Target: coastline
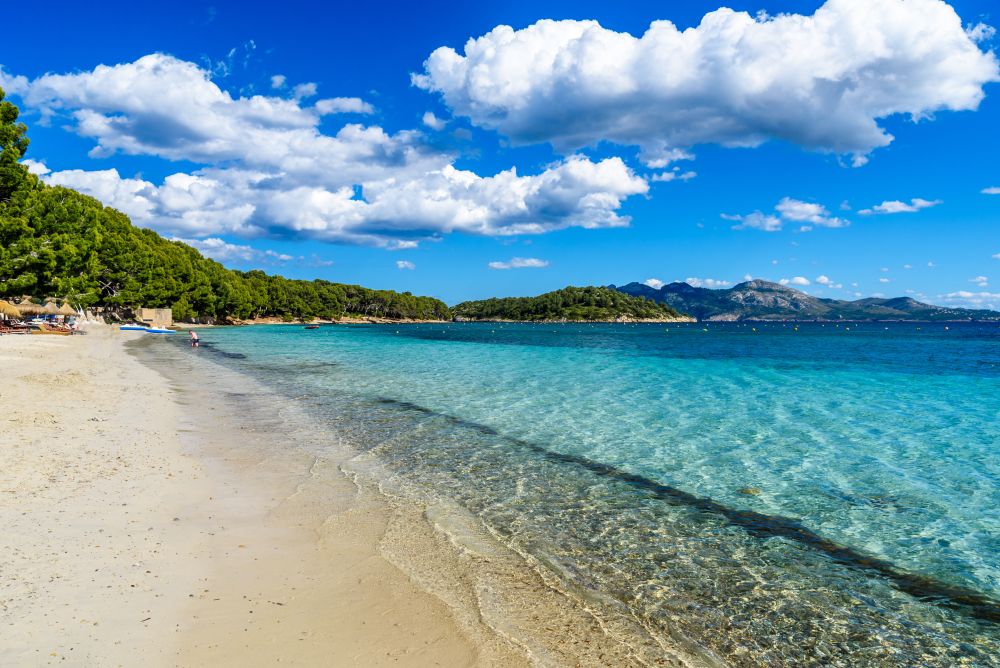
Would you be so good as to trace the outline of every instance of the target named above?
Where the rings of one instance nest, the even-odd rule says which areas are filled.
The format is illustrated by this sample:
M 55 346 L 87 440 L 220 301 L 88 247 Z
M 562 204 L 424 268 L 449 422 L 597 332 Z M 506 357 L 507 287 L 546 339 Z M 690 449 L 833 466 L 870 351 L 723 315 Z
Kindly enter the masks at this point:
M 0 513 L 5 529 L 0 545 L 6 555 L 0 586 L 3 631 L 0 664 L 134 665 L 136 655 L 150 665 L 320 665 L 332 657 L 359 665 L 526 665 L 524 656 L 504 645 L 475 644 L 456 626 L 444 604 L 418 589 L 375 550 L 386 517 L 359 500 L 352 484 L 341 476 L 326 477 L 321 484 L 308 484 L 318 464 L 294 452 L 279 461 L 234 448 L 240 440 L 211 438 L 209 425 L 193 420 L 178 391 L 122 349 L 126 337 L 109 327 L 91 326 L 85 338 L 3 337 L 0 353 L 9 370 L 4 391 L 6 446 L 1 453 L 3 503 Z
M 131 337 L 110 327 L 93 326 L 87 336 L 55 340 L 5 336 L 0 351 L 10 370 L 3 400 L 11 407 L 5 431 L 27 435 L 3 451 L 4 501 L 0 514 L 8 528 L 1 546 L 11 556 L 0 594 L 6 638 L 0 645 L 0 662 L 129 665 L 137 654 L 151 665 L 321 665 L 335 659 L 342 665 L 691 665 L 674 649 L 634 640 L 642 634 L 625 620 L 597 619 L 583 600 L 558 590 L 539 570 L 453 507 L 425 506 L 399 494 L 376 475 L 378 464 L 336 443 L 299 447 L 313 429 L 291 400 L 280 402 L 250 379 L 154 338 Z

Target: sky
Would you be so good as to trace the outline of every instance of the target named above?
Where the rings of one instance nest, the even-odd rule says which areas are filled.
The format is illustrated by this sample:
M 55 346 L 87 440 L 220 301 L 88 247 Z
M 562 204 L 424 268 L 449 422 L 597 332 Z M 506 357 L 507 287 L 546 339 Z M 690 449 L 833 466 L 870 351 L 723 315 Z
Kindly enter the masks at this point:
M 167 237 L 185 240 L 230 267 L 429 294 L 453 304 L 466 299 L 536 294 L 566 286 L 686 281 L 708 287 L 728 287 L 751 277 L 779 281 L 820 297 L 908 296 L 937 304 L 1000 308 L 1000 67 L 997 56 L 1000 3 L 992 0 L 834 0 L 824 2 L 530 2 L 320 3 L 319 2 L 21 3 L 6 8 L 0 55 L 0 85 L 21 109 L 32 142 L 24 162 L 47 182 L 85 191 Z

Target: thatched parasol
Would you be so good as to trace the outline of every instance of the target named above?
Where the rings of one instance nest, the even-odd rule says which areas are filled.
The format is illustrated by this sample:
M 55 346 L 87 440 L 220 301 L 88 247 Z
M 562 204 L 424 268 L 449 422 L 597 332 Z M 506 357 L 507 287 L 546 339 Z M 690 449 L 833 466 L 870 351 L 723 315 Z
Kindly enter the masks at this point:
M 59 308 L 54 302 L 50 301 L 44 305 L 43 309 L 43 313 L 55 315 L 59 313 Z
M 23 314 L 41 314 L 46 312 L 45 307 L 29 301 L 24 301 L 16 306 Z
M 62 305 L 58 309 L 57 314 L 65 316 L 73 316 L 77 315 L 76 310 L 71 307 L 68 302 L 64 301 Z
M 0 314 L 16 318 L 21 318 L 21 310 L 15 305 L 9 302 L 0 299 Z

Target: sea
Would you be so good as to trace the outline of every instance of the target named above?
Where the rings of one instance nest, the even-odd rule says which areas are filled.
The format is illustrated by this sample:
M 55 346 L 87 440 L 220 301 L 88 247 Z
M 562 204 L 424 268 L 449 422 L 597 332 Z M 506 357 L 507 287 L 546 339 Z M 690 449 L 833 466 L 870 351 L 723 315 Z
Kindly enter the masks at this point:
M 210 375 L 215 367 L 249 378 L 308 413 L 316 443 L 337 438 L 403 493 L 423 503 L 438 500 L 461 509 L 498 541 L 528 558 L 552 586 L 581 602 L 596 616 L 626 618 L 658 643 L 687 647 L 693 663 L 744 666 L 1000 666 L 1000 323 L 725 323 L 575 324 L 449 323 L 435 324 L 223 327 L 201 330 L 202 348 L 190 349 L 184 336 L 164 337 L 143 343 Z

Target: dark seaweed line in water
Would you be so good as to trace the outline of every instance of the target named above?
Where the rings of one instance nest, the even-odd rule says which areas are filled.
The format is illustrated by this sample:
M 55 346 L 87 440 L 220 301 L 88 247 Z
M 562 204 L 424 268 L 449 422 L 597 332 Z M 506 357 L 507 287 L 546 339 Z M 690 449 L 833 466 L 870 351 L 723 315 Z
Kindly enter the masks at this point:
M 794 518 L 732 508 L 710 498 L 698 496 L 642 476 L 582 456 L 559 453 L 522 439 L 502 435 L 494 428 L 433 410 L 414 403 L 387 398 L 378 398 L 377 402 L 445 419 L 453 424 L 472 429 L 484 434 L 498 437 L 520 448 L 528 450 L 551 461 L 577 466 L 591 473 L 627 484 L 671 505 L 687 507 L 721 518 L 757 537 L 764 538 L 778 537 L 794 541 L 824 554 L 838 563 L 882 576 L 897 589 L 925 602 L 937 603 L 981 620 L 1000 624 L 1000 602 L 968 588 L 951 585 L 929 576 L 906 572 L 885 560 L 865 554 L 819 535 Z

